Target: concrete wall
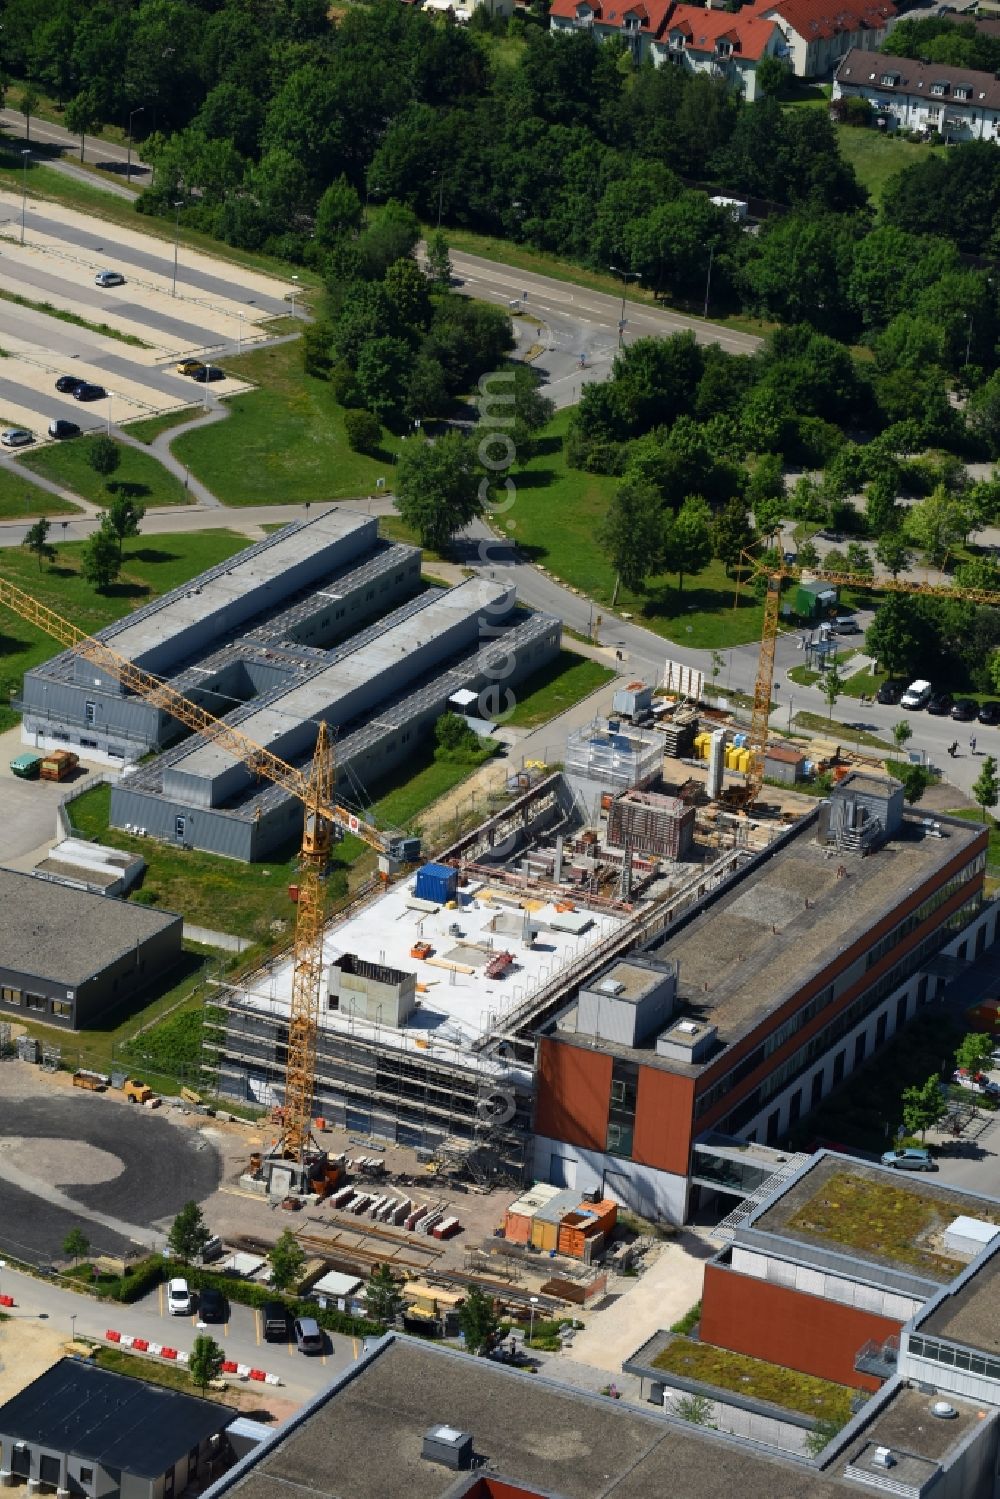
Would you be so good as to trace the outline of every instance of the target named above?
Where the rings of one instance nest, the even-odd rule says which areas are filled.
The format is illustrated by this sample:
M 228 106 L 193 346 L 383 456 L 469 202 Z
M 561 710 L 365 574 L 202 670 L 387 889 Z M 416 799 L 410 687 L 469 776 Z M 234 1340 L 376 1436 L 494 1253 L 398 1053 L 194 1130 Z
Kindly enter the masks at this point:
M 688 1176 L 655 1170 L 639 1163 L 536 1134 L 533 1144 L 533 1173 L 536 1179 L 556 1183 L 562 1181 L 580 1193 L 597 1190 L 626 1208 L 648 1218 L 679 1224 L 687 1220 Z
M 667 1414 L 682 1418 L 683 1402 L 698 1393 L 709 1400 L 711 1408 L 706 1424 L 712 1428 L 782 1451 L 807 1455 L 810 1425 L 751 1408 L 749 1402 L 742 1404 L 715 1396 L 710 1389 L 698 1389 L 685 1385 L 672 1383 L 666 1372 L 657 1371 L 657 1379 L 664 1382 L 663 1408 Z

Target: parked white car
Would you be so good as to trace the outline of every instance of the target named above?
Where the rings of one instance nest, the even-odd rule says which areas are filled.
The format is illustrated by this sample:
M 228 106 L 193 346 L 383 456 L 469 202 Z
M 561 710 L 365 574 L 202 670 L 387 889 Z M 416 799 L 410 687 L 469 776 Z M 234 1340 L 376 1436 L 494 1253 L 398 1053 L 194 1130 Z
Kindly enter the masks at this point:
M 924 679 L 917 679 L 910 684 L 902 696 L 900 706 L 905 709 L 921 709 L 926 706 L 932 696 L 932 686 L 930 682 Z
M 171 1315 L 190 1315 L 193 1308 L 192 1297 L 187 1281 L 182 1278 L 176 1278 L 169 1281 L 167 1287 L 167 1302 L 168 1310 Z

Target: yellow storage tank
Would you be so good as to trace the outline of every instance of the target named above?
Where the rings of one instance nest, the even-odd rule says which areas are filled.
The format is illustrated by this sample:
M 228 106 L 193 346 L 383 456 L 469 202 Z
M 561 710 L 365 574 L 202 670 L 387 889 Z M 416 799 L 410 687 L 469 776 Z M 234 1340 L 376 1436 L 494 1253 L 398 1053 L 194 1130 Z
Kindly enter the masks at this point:
M 725 753 L 725 764 L 727 769 L 735 769 L 737 764 L 737 757 L 739 752 L 732 746 L 727 746 Z
M 747 773 L 750 763 L 750 755 L 747 750 L 742 749 L 737 752 L 737 770 L 742 773 Z

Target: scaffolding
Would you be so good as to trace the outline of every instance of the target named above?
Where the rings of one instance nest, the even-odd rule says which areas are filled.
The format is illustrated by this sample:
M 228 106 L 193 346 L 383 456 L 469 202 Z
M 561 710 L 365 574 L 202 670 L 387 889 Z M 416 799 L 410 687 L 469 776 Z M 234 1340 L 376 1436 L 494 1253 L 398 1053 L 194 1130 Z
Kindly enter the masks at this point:
M 345 1015 L 332 1024 L 321 1024 L 317 1038 L 314 1110 L 326 1126 L 345 1129 L 354 1136 L 407 1146 L 440 1160 L 443 1169 L 459 1170 L 486 1184 L 524 1180 L 531 1129 L 531 1070 L 508 1063 L 494 1051 L 484 1055 L 448 1041 L 416 1039 L 409 1033 Z M 205 1018 L 202 1059 L 204 1088 L 216 1094 L 268 1108 L 281 1105 L 288 1036 L 288 1003 L 261 994 L 269 979 L 269 969 L 262 969 L 241 989 L 220 985 Z
M 647 784 L 661 772 L 664 749 L 662 736 L 653 731 L 643 732 L 630 727 L 625 731 L 612 729 L 595 718 L 590 724 L 568 734 L 564 768 L 567 774 L 599 783 L 604 789 L 620 791 Z

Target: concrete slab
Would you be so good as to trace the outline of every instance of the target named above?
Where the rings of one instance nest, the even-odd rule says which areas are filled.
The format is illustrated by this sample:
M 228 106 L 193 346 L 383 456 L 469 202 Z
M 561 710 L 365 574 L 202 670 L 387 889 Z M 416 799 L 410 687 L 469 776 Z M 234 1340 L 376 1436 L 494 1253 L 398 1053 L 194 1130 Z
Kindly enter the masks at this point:
M 589 1317 L 586 1328 L 575 1336 L 571 1357 L 574 1362 L 620 1374 L 622 1363 L 659 1329 L 668 1327 L 682 1317 L 701 1297 L 705 1262 L 716 1251 L 694 1235 L 685 1233 L 662 1244 L 653 1263 L 635 1280 L 623 1279 L 615 1283 L 615 1292 L 603 1309 L 598 1309 Z

